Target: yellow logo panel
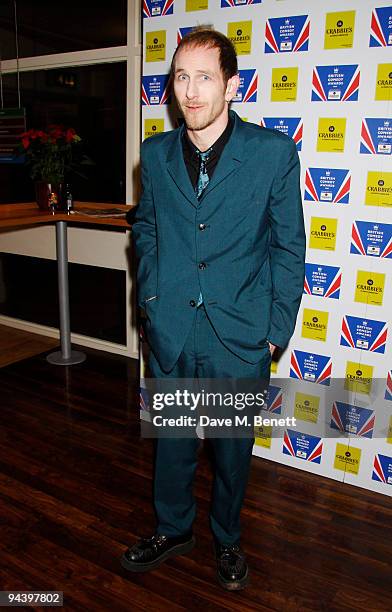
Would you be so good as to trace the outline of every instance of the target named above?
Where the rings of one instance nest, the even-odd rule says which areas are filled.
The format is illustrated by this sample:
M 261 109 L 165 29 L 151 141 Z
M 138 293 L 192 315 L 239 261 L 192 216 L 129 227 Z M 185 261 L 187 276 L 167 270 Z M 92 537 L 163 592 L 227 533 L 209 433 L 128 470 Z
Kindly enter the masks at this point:
M 380 64 L 378 65 L 376 85 L 375 100 L 383 100 L 392 101 L 392 63 L 386 64 Z
M 318 420 L 319 410 L 320 397 L 302 393 L 298 392 L 295 394 L 294 417 L 299 420 L 306 421 L 313 423 L 317 423 Z
M 255 438 L 255 444 L 261 447 L 267 448 L 271 448 L 272 430 L 272 426 L 258 426 L 254 428 Z
M 385 280 L 385 274 L 381 273 L 358 270 L 357 275 L 354 301 L 374 305 L 382 305 L 383 299 Z
M 344 153 L 346 124 L 346 118 L 319 118 L 318 126 L 317 145 L 317 152 L 323 152 Z
M 166 30 L 159 30 L 161 31 L 147 32 L 146 35 L 146 47 L 145 58 L 146 62 L 150 62 L 165 61 L 166 52 Z
M 337 228 L 338 220 L 335 218 L 331 218 L 311 217 L 309 248 L 311 248 L 335 251 L 336 244 Z
M 186 12 L 188 12 L 200 10 L 207 10 L 208 8 L 208 0 L 186 0 L 185 7 Z
M 270 373 L 277 374 L 278 370 L 278 368 L 279 360 L 273 356 L 272 358 L 270 370 L 272 372 Z
M 145 119 L 144 126 L 144 139 L 148 138 L 162 132 L 164 132 L 164 121 L 163 117 L 158 119 Z
M 372 387 L 373 371 L 373 366 L 362 364 L 355 362 L 348 361 L 346 367 L 346 372 L 345 389 L 354 393 L 358 392 L 369 395 Z
M 392 415 L 389 420 L 388 432 L 386 441 L 388 444 L 392 444 Z
M 357 475 L 359 471 L 361 456 L 361 449 L 356 447 L 349 446 L 341 443 L 337 443 L 336 448 L 334 464 L 334 468 L 349 473 Z
M 326 311 L 322 311 L 304 308 L 302 326 L 302 337 L 320 341 L 326 341 L 328 324 L 328 319 L 329 313 Z
M 246 55 L 251 53 L 252 29 L 252 21 L 242 21 L 238 22 L 234 22 L 228 23 L 227 34 L 228 38 L 231 40 L 235 47 L 237 55 Z
M 326 13 L 326 19 L 324 45 L 324 49 L 330 49 L 349 48 L 353 46 L 353 41 L 355 21 L 355 11 L 347 11 L 343 12 Z
M 271 96 L 271 101 L 280 102 L 291 102 L 296 101 L 297 95 L 298 71 L 298 67 L 290 67 L 288 68 L 273 68 L 272 71 Z
M 365 199 L 365 204 L 371 206 L 392 207 L 392 172 L 385 172 L 369 171 L 367 177 L 367 181 Z

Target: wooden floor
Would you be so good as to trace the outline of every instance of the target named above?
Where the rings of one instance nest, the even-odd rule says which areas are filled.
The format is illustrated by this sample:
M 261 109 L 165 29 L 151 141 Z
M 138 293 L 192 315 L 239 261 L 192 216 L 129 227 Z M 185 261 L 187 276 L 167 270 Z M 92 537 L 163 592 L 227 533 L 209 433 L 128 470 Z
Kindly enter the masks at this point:
M 43 352 L 59 345 L 58 339 L 48 337 L 4 325 L 0 325 L 0 368 L 10 364 Z
M 136 361 L 87 349 L 88 358 L 85 363 L 67 368 L 49 365 L 42 354 L 0 369 L 1 410 L 0 415 L 0 590 L 63 590 L 66 611 L 216 611 L 274 610 L 279 612 L 302 611 L 390 611 L 392 588 L 392 506 L 390 498 L 309 474 L 254 457 L 243 517 L 243 542 L 251 568 L 251 583 L 242 593 L 228 594 L 217 585 L 210 533 L 207 526 L 211 476 L 205 449 L 201 451 L 195 489 L 199 509 L 195 527 L 197 545 L 190 555 L 173 559 L 148 574 L 129 574 L 118 564 L 122 552 L 140 534 L 154 529 L 154 518 L 151 505 L 152 441 L 139 439 L 136 378 Z

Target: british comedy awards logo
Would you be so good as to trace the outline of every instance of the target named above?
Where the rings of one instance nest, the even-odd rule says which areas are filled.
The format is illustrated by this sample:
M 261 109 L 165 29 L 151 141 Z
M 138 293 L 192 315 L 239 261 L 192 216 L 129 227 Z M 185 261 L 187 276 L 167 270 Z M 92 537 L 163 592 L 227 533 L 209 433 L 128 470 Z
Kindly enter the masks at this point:
M 357 101 L 358 97 L 360 78 L 359 66 L 356 64 L 348 65 L 316 66 L 313 71 L 311 101 L 335 102 Z
M 274 53 L 295 52 L 308 51 L 310 27 L 309 19 L 307 15 L 300 15 L 287 17 L 267 19 L 265 31 L 265 53 Z
M 358 220 L 353 223 L 352 228 L 350 253 L 359 255 L 376 257 L 385 259 L 392 258 L 392 224 L 382 223 L 376 223 Z
M 151 75 L 151 76 L 142 76 L 142 105 L 146 105 L 148 106 L 168 104 L 169 100 L 168 80 L 169 80 L 168 75 Z
M 305 270 L 304 293 L 308 295 L 312 295 L 317 297 L 326 298 L 339 299 L 340 295 L 341 280 L 342 276 L 340 268 L 335 266 L 322 265 L 310 263 L 305 263 Z
M 238 71 L 240 82 L 240 84 L 235 97 L 233 98 L 232 102 L 243 103 L 257 102 L 258 75 L 255 69 L 244 69 Z
M 173 14 L 174 0 L 143 0 L 143 17 L 146 18 L 164 16 Z
M 340 345 L 372 352 L 384 354 L 388 331 L 387 322 L 369 319 L 364 319 L 353 316 L 345 315 L 342 320 L 342 324 L 340 341 Z
M 333 404 L 330 424 L 331 428 L 343 432 L 356 435 L 362 437 L 372 438 L 373 434 L 375 420 L 374 411 L 369 409 L 356 406 L 339 401 L 335 401 Z
M 350 171 L 346 169 L 320 168 L 307 168 L 305 178 L 305 188 L 304 199 L 309 201 L 318 202 L 322 202 L 340 204 L 348 204 L 350 195 L 351 177 Z
M 302 351 L 298 350 L 294 350 L 291 355 L 290 372 L 290 377 L 296 379 L 302 380 L 313 383 L 316 383 L 328 386 L 330 385 L 332 366 L 331 357 Z
M 392 121 L 387 118 L 366 118 L 362 120 L 361 132 L 360 153 L 362 154 L 385 155 L 390 155 L 392 151 Z
M 383 47 L 392 46 L 392 6 L 387 7 L 382 7 L 373 9 L 371 20 L 371 27 L 369 45 L 371 47 Z
M 273 117 L 263 117 L 261 120 L 261 125 L 266 128 L 273 129 L 280 131 L 293 139 L 296 144 L 297 151 L 301 151 L 302 147 L 303 123 L 301 118 Z

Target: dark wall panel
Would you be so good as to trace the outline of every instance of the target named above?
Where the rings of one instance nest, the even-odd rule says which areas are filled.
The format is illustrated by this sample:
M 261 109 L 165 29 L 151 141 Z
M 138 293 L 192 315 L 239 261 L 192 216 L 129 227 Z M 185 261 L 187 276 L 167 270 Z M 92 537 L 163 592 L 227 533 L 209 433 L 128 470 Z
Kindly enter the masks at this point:
M 125 345 L 126 341 L 126 271 L 69 263 L 69 272 L 71 331 L 77 333 Z M 57 263 L 51 260 L 4 253 L 0 253 L 0 314 L 57 328 L 59 324 L 57 282 Z

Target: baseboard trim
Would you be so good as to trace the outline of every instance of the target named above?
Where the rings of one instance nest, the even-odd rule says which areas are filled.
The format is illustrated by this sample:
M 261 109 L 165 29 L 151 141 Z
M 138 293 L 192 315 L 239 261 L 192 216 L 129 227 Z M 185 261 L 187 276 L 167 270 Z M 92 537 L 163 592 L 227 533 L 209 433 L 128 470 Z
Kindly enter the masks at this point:
M 138 352 L 130 351 L 127 346 L 126 346 L 79 334 L 71 333 L 71 342 L 78 345 L 83 346 L 116 354 L 135 359 L 139 359 Z M 59 330 L 48 326 L 14 318 L 3 315 L 0 315 L 0 324 L 22 330 L 43 335 L 45 336 L 59 339 Z

